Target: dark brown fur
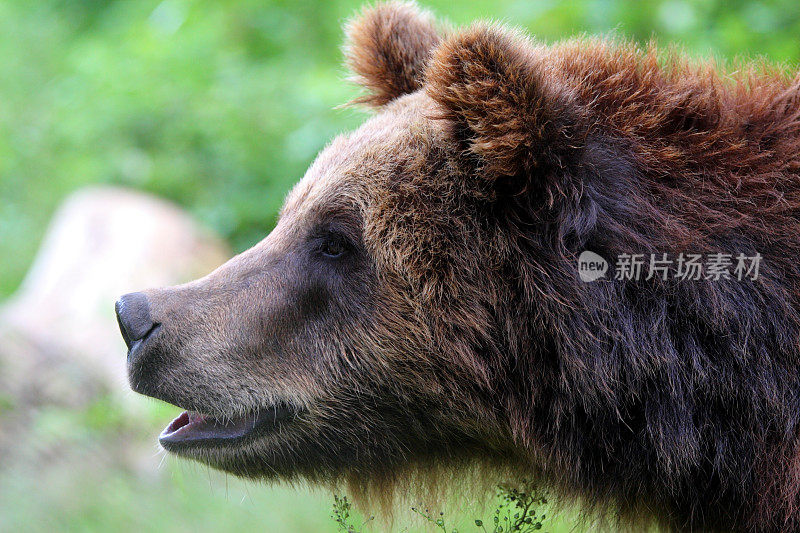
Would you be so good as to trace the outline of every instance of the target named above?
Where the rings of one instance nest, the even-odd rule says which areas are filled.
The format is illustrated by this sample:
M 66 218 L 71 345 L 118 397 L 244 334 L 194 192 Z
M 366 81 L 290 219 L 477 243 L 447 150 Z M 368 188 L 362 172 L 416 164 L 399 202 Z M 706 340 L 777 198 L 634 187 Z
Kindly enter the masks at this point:
M 289 197 L 277 228 L 266 240 L 206 278 L 186 287 L 147 292 L 153 313 L 164 330 L 149 352 L 130 364 L 135 389 L 222 418 L 285 403 L 296 405 L 302 412 L 279 432 L 235 445 L 175 451 L 243 476 L 350 482 L 353 488 L 393 487 L 410 472 L 436 472 L 482 465 L 504 475 L 533 476 L 593 510 L 615 509 L 624 520 L 646 517 L 672 529 L 779 531 L 800 529 L 800 137 L 800 81 L 766 65 L 745 65 L 734 74 L 651 48 L 584 38 L 547 47 L 499 26 L 481 23 L 440 38 L 431 19 L 408 4 L 384 4 L 368 10 L 349 26 L 348 61 L 368 93 L 358 100 L 379 110 L 361 129 L 329 145 Z M 575 262 L 584 249 L 612 258 L 621 253 L 760 253 L 763 257 L 759 280 L 660 280 L 580 282 Z M 332 261 L 318 257 L 315 246 L 334 233 L 349 241 L 347 257 Z

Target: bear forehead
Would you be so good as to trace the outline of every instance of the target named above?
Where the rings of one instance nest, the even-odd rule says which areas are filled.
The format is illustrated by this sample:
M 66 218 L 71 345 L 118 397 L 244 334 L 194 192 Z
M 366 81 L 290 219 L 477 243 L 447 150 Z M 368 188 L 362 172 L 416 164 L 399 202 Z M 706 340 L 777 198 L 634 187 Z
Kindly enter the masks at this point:
M 362 216 L 372 203 L 383 197 L 383 191 L 392 180 L 404 179 L 403 169 L 408 167 L 408 162 L 421 160 L 435 147 L 441 148 L 444 139 L 444 129 L 441 121 L 436 119 L 437 111 L 435 103 L 422 90 L 401 97 L 385 107 L 355 131 L 338 136 L 321 152 L 305 174 L 288 195 L 281 213 L 281 219 L 290 218 L 295 221 L 320 215 L 327 211 L 337 212 L 342 209 L 358 210 Z

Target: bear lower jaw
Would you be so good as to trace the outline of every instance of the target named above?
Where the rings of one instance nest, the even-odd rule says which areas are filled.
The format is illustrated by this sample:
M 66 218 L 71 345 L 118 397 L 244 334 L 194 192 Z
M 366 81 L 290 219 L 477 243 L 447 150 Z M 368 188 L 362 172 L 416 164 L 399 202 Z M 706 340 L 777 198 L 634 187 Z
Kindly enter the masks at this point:
M 294 418 L 300 412 L 295 408 L 284 404 L 280 404 L 245 416 L 222 420 L 191 411 L 184 411 L 167 426 L 159 436 L 159 442 L 167 451 L 188 446 L 223 444 L 231 443 L 273 430 L 280 424 Z

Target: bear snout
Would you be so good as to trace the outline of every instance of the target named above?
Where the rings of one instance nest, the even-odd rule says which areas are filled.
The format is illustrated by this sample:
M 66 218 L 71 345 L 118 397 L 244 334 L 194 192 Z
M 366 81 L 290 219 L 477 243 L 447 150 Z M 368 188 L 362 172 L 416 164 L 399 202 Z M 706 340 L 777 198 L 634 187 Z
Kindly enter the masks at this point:
M 128 360 L 130 361 L 140 347 L 157 328 L 159 324 L 154 322 L 151 317 L 149 302 L 145 294 L 138 292 L 123 295 L 115 304 L 116 315 L 122 336 L 128 348 Z

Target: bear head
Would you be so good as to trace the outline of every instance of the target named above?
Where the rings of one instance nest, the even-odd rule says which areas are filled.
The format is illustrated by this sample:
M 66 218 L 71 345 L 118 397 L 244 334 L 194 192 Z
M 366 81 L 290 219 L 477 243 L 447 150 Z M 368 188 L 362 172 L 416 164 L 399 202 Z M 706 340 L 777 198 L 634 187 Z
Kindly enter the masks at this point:
M 116 304 L 120 325 L 129 348 L 128 367 L 132 389 L 187 409 L 159 437 L 165 450 L 247 477 L 322 480 L 391 480 L 404 471 L 480 461 L 510 464 L 536 446 L 530 438 L 539 362 L 551 347 L 543 301 L 553 299 L 552 278 L 577 276 L 573 270 L 552 268 L 555 242 L 565 237 L 552 235 L 555 217 L 576 236 L 588 223 L 580 189 L 587 143 L 580 114 L 569 91 L 553 81 L 541 50 L 522 35 L 491 24 L 478 24 L 456 33 L 441 27 L 413 4 L 389 3 L 368 9 L 348 25 L 347 61 L 356 81 L 367 90 L 357 101 L 377 111 L 356 131 L 340 136 L 324 149 L 288 196 L 274 230 L 262 241 L 203 278 L 187 284 L 126 295 Z

